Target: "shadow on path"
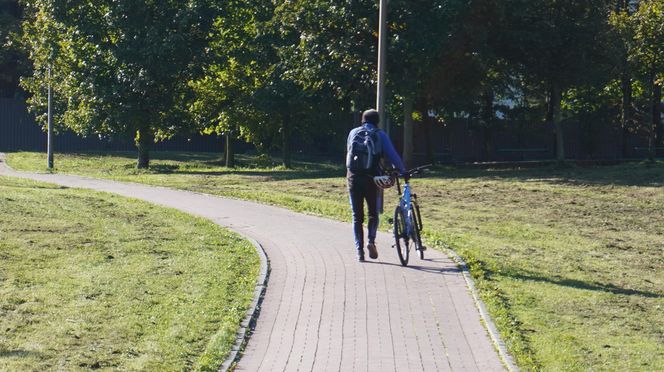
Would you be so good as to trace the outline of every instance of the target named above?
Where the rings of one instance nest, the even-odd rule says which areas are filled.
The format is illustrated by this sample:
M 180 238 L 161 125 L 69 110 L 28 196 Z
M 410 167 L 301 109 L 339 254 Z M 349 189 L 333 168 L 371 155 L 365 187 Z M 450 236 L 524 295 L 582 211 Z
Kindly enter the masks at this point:
M 406 266 L 389 262 L 379 261 L 370 261 L 368 260 L 363 263 L 366 264 L 372 264 L 394 266 L 401 267 L 401 268 L 414 270 L 431 273 L 437 274 L 448 273 L 453 273 L 457 274 L 461 272 L 461 269 L 454 267 L 442 267 L 430 266 L 410 265 Z M 429 260 L 425 259 L 424 261 L 438 262 L 437 261 Z

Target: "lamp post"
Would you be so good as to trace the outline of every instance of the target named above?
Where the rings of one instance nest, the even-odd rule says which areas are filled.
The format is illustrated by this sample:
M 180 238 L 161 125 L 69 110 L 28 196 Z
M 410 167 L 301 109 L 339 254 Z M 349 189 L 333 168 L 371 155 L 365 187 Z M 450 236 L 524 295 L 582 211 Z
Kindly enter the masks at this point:
M 379 0 L 379 34 L 378 57 L 378 68 L 377 99 L 376 105 L 380 116 L 380 120 L 379 127 L 385 130 L 389 136 L 389 127 L 387 124 L 387 119 L 385 116 L 385 83 L 386 61 L 386 56 L 387 20 L 387 0 Z
M 377 101 L 376 106 L 380 116 L 379 128 L 384 130 L 389 137 L 389 128 L 388 121 L 385 115 L 385 82 L 386 60 L 386 56 L 387 20 L 387 0 L 379 0 L 379 34 L 378 57 L 378 69 L 377 73 L 378 77 L 377 88 Z M 383 190 L 379 188 L 378 190 L 379 194 L 377 206 L 378 211 L 381 215 L 383 212 Z
M 47 167 L 49 170 L 53 170 L 53 136 L 52 113 L 52 101 L 51 78 L 51 69 L 49 66 L 48 71 L 48 93 L 47 126 L 48 130 L 47 135 Z

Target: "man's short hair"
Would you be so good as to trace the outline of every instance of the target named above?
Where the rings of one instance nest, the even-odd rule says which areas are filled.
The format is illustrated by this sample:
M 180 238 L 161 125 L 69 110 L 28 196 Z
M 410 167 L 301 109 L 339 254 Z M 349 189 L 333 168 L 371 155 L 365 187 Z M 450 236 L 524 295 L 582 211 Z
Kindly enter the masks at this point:
M 371 109 L 364 111 L 362 115 L 362 123 L 370 123 L 376 125 L 379 123 L 380 119 L 379 112 L 374 109 Z

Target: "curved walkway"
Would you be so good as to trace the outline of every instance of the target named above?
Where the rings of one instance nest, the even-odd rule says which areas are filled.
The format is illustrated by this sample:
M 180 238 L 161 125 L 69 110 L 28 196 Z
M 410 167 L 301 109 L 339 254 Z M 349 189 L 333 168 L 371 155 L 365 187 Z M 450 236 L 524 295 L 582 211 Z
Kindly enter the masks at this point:
M 392 240 L 387 233 L 378 233 L 379 259 L 356 263 L 350 224 L 296 213 L 283 209 L 254 203 L 165 188 L 69 175 L 16 172 L 7 167 L 0 157 L 0 174 L 32 179 L 66 186 L 99 190 L 141 199 L 204 217 L 256 240 L 263 246 L 270 262 L 270 277 L 255 329 L 237 366 L 236 371 L 496 371 L 505 369 L 484 327 L 461 270 L 444 253 L 428 250 L 425 262 L 411 256 L 412 266 L 402 268 L 395 253 L 391 248 Z

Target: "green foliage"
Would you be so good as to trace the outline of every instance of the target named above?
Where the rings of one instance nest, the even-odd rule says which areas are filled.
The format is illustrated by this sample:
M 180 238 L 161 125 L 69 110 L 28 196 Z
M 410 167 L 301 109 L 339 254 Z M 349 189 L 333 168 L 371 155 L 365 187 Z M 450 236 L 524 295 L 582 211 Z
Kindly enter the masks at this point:
M 636 10 L 628 9 L 623 9 L 610 15 L 609 20 L 620 39 L 621 46 L 631 65 L 632 69 L 638 72 L 642 77 L 653 78 L 658 84 L 662 84 L 664 79 L 664 1 L 658 0 L 641 1 Z
M 20 26 L 22 14 L 21 8 L 18 0 L 0 0 L 0 98 L 12 97 L 17 95 L 18 81 L 20 75 L 28 72 L 28 65 L 25 54 L 20 49 L 17 40 L 20 33 Z
M 317 143 L 333 137 L 331 148 L 340 148 L 352 113 L 374 105 L 379 14 L 376 1 L 267 1 L 158 0 L 146 2 L 98 0 L 55 1 L 38 0 L 24 3 L 27 18 L 23 25 L 23 44 L 33 64 L 34 74 L 23 79 L 33 113 L 45 124 L 47 68 L 52 66 L 56 123 L 84 135 L 133 137 L 139 128 L 155 134 L 158 141 L 178 133 L 226 133 L 254 144 L 262 152 L 279 149 L 288 154 L 293 143 Z M 647 100 L 652 91 L 648 77 L 659 84 L 663 78 L 662 0 L 650 0 L 641 2 L 605 0 L 572 0 L 562 6 L 558 0 L 444 1 L 419 2 L 391 0 L 388 7 L 388 109 L 391 117 L 401 116 L 406 102 L 417 112 L 435 108 L 443 121 L 466 115 L 472 129 L 498 129 L 504 120 L 520 117 L 530 122 L 574 120 L 591 120 L 600 127 L 615 120 L 627 88 L 615 84 L 617 80 L 633 77 L 635 119 L 642 120 L 651 105 Z M 413 113 L 403 113 L 408 120 Z
M 648 74 L 654 78 L 658 84 L 664 84 L 664 1 L 658 0 L 650 0 L 646 1 L 642 1 L 637 12 L 632 16 L 634 41 L 632 53 L 630 53 L 630 57 Z
M 514 67 L 535 80 L 550 84 L 555 80 L 563 89 L 587 81 L 602 71 L 601 67 L 608 62 L 605 48 L 606 38 L 610 35 L 607 16 L 613 2 L 606 0 L 580 0 L 566 1 L 564 6 L 555 0 L 503 0 L 502 36 L 499 41 L 501 53 Z
M 152 1 L 148 2 L 85 0 L 63 2 L 46 0 L 38 0 L 27 4 L 28 19 L 24 24 L 24 40 L 34 66 L 34 75 L 23 79 L 23 86 L 32 94 L 29 103 L 41 122 L 45 123 L 47 68 L 52 68 L 51 83 L 54 91 L 56 122 L 82 135 L 93 135 L 132 137 L 137 130 L 143 128 L 155 134 L 158 139 L 168 138 L 177 132 L 187 131 L 192 122 L 182 102 L 192 94 L 187 83 L 202 72 L 199 66 L 207 45 L 213 17 L 217 9 L 213 1 Z
M 630 86 L 634 101 L 632 108 L 636 116 L 627 129 L 634 131 L 644 131 L 651 136 L 650 146 L 654 146 L 653 137 L 657 126 L 661 124 L 659 118 L 661 111 L 661 92 L 661 87 L 664 83 L 664 1 L 658 0 L 639 1 L 631 7 L 625 7 L 612 14 L 608 20 L 619 36 L 621 51 L 626 61 L 626 70 L 629 70 Z M 651 147 L 650 156 L 655 151 Z M 663 139 L 659 138 L 660 144 Z
M 236 131 L 248 141 L 256 141 L 250 129 L 260 116 L 251 104 L 251 98 L 260 85 L 265 80 L 263 76 L 264 72 L 260 65 L 259 46 L 253 42 L 258 36 L 259 23 L 262 16 L 256 13 L 258 1 L 231 1 L 223 3 L 224 11 L 214 22 L 205 62 L 203 75 L 189 83 L 195 94 L 189 108 L 195 117 L 200 129 L 205 133 L 215 133 L 220 134 L 230 131 Z
M 365 107 L 373 100 L 366 95 L 372 94 L 371 86 L 375 80 L 377 44 L 377 20 L 378 13 L 377 2 L 362 0 L 341 2 L 329 1 L 301 1 L 285 2 L 277 8 L 275 20 L 281 33 L 290 36 L 291 43 L 281 48 L 289 74 L 306 89 L 344 101 L 352 100 L 358 107 Z
M 463 21 L 459 20 L 468 12 L 470 6 L 468 2 L 459 0 L 440 2 L 415 2 L 404 0 L 389 2 L 389 24 L 390 28 L 389 57 L 391 73 L 389 79 L 396 94 L 414 98 L 421 93 L 433 70 L 441 63 L 451 57 L 449 51 L 452 47 L 457 36 L 455 32 Z
M 378 17 L 377 1 L 332 2 L 328 1 L 295 1 L 283 3 L 277 10 L 281 30 L 295 35 L 293 43 L 283 48 L 289 74 L 306 89 L 342 103 L 346 107 L 358 110 L 373 106 L 375 94 Z M 388 65 L 389 93 L 391 97 L 415 97 L 429 93 L 440 94 L 440 88 L 451 90 L 452 86 L 439 84 L 441 75 L 437 67 L 449 60 L 456 35 L 452 31 L 464 22 L 457 19 L 467 6 L 464 1 L 439 2 L 390 1 L 388 7 L 389 36 Z

